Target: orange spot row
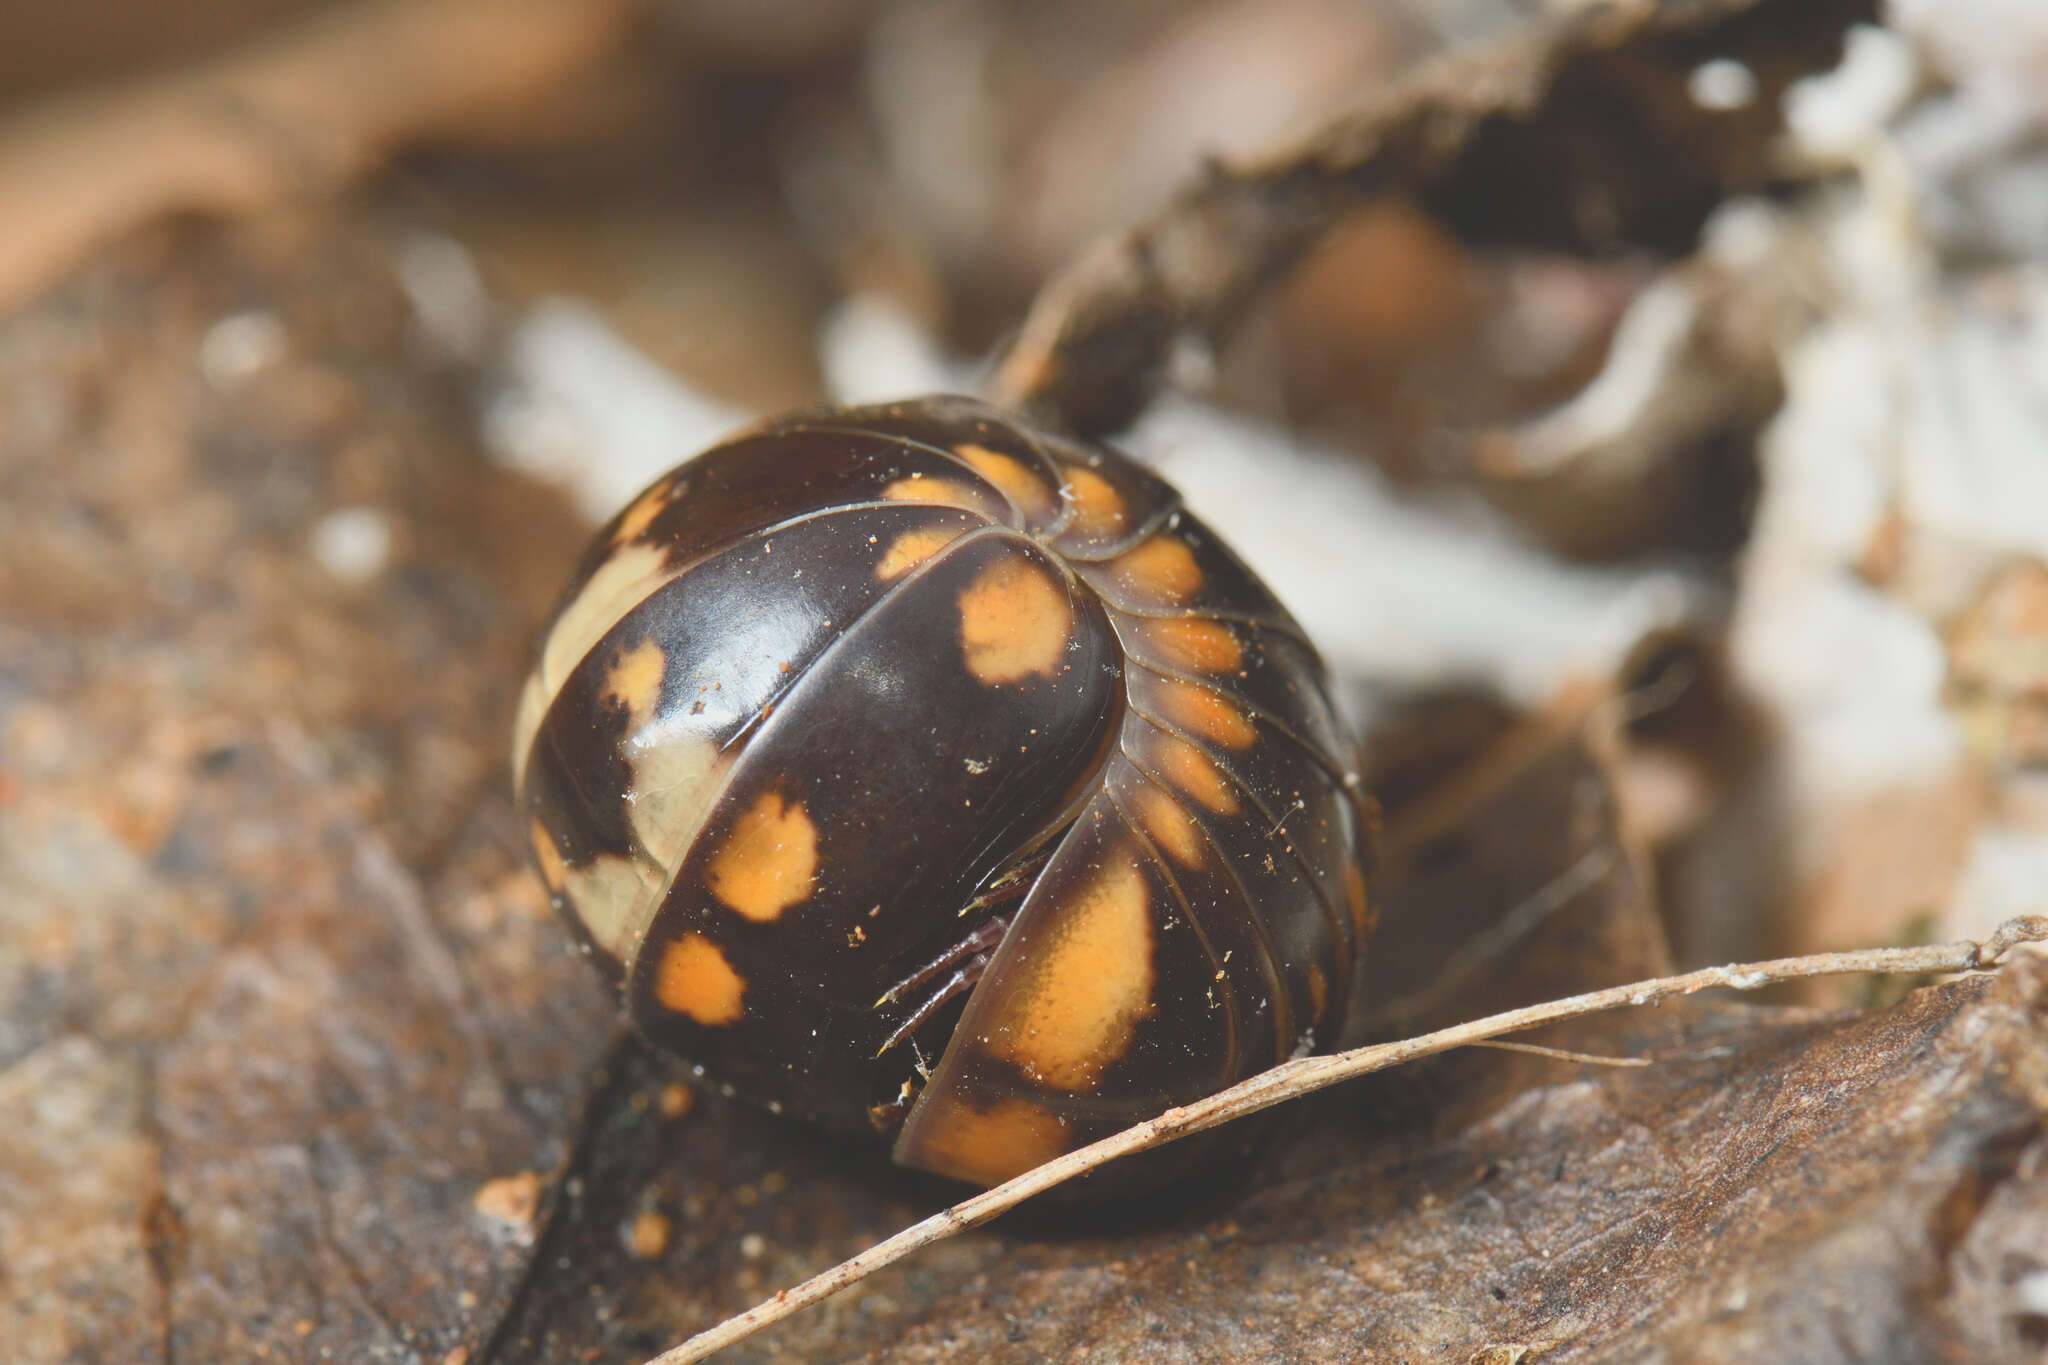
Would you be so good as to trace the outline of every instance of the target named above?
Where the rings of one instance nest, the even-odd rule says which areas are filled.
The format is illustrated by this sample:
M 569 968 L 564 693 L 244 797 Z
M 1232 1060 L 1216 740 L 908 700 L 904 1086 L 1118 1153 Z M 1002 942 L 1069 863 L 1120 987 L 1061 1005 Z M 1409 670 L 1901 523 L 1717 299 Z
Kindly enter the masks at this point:
M 1155 536 L 1108 562 L 1107 566 L 1117 583 L 1125 592 L 1159 605 L 1173 605 L 1185 601 L 1201 587 L 1203 575 L 1192 551 L 1185 542 L 1165 536 Z
M 954 451 L 982 476 L 1008 496 L 1033 523 L 1050 520 L 1053 509 L 1052 496 L 1043 479 L 1020 460 L 976 444 L 961 444 Z
M 1202 861 L 1203 833 L 1192 817 L 1172 796 L 1156 787 L 1148 785 L 1137 790 L 1134 800 L 1140 822 L 1146 833 L 1176 861 L 1185 866 L 1198 866 Z
M 1177 736 L 1158 732 L 1151 748 L 1151 756 L 1159 772 L 1166 780 L 1204 806 L 1220 814 L 1234 814 L 1238 808 L 1237 798 L 1226 775 L 1202 750 Z
M 1093 470 L 1083 465 L 1066 465 L 1061 468 L 1065 481 L 1060 491 L 1073 510 L 1070 533 L 1101 539 L 1113 538 L 1123 532 L 1129 520 L 1129 515 L 1121 496 L 1111 483 Z
M 1177 680 L 1167 680 L 1159 688 L 1160 705 L 1167 718 L 1191 732 L 1233 749 L 1249 748 L 1257 739 L 1257 729 L 1249 717 L 1222 694 L 1206 687 Z
M 1170 665 L 1206 673 L 1222 673 L 1234 670 L 1242 663 L 1243 646 L 1229 628 L 1218 622 L 1195 617 L 1148 620 L 1143 627 L 1146 639 Z

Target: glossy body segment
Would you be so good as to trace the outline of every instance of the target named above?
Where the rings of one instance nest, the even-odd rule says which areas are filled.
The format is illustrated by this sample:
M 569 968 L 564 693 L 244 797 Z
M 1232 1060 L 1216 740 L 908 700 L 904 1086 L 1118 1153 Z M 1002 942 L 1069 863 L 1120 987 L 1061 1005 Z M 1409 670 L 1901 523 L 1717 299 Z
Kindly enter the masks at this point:
M 570 917 L 604 970 L 616 980 L 631 959 L 677 863 L 693 843 L 742 746 L 739 740 L 892 585 L 872 572 L 845 573 L 849 558 L 868 564 L 897 538 L 923 531 L 963 533 L 979 523 L 969 515 L 948 509 L 895 506 L 817 511 L 776 531 L 741 539 L 691 565 L 628 610 L 563 679 L 529 750 L 521 793 L 537 827 L 565 869 L 579 912 Z M 642 674 L 640 695 L 626 692 L 635 667 Z
M 1119 679 L 1112 636 L 1092 603 L 1043 550 L 1008 532 L 983 530 L 927 561 L 831 645 L 748 739 L 665 896 L 629 983 L 629 1006 L 639 1029 L 752 1096 L 838 1128 L 864 1130 L 879 1087 L 875 1057 L 915 1001 L 877 1008 L 877 999 L 944 943 L 966 931 L 960 913 L 992 870 L 1059 827 L 1097 769 L 1110 738 Z M 1059 595 L 1070 623 L 1049 666 L 1003 685 L 1000 705 L 989 705 L 961 642 L 961 602 L 991 570 L 1032 574 Z M 658 971 L 671 943 L 694 932 L 717 944 L 745 988 L 739 1016 L 708 1028 L 687 999 L 664 999 Z
M 910 446 L 871 430 L 768 431 L 743 434 L 656 481 L 600 531 L 567 583 L 523 700 L 514 738 L 515 785 L 520 785 L 533 736 L 567 678 L 627 614 L 657 595 L 697 565 L 734 546 L 771 544 L 776 530 L 793 531 L 810 519 L 839 517 L 871 505 L 913 505 L 930 499 L 901 497 L 899 491 L 929 480 L 934 488 L 949 481 L 964 489 L 956 463 L 937 452 Z M 1000 499 L 984 491 L 977 497 L 954 498 L 980 525 L 1004 508 Z M 694 591 L 715 609 L 724 600 L 707 584 Z M 865 546 L 849 543 L 848 555 L 862 554 Z M 755 611 L 765 605 L 755 593 Z
M 588 946 L 626 992 L 636 1026 L 746 1097 L 844 1129 L 880 1130 L 903 1163 L 986 1184 L 1328 1040 L 1336 1029 L 1371 912 L 1364 899 L 1362 794 L 1316 655 L 1286 611 L 1159 479 L 1109 450 L 1057 439 L 970 399 L 938 398 L 793 418 L 756 427 L 661 480 L 614 519 L 575 574 L 521 711 L 513 761 L 543 876 Z
M 1105 793 L 1084 812 L 1031 892 L 1014 926 L 972 998 L 941 1063 L 910 1116 L 896 1147 L 898 1161 L 964 1180 L 989 1185 L 1185 1098 L 1213 1092 L 1236 1074 L 1232 1010 L 1216 989 L 1217 958 L 1172 892 L 1164 867 L 1123 822 Z
M 1099 794 L 1039 878 L 896 1144 L 898 1161 L 989 1184 L 1159 1110 L 1198 1097 L 1330 1038 L 1343 1011 L 1361 935 L 1347 904 L 1346 871 L 1365 857 L 1356 774 L 1312 649 L 1271 593 L 1165 487 L 1116 460 L 1090 466 L 1116 470 L 1122 534 L 1067 537 L 1075 519 L 1041 529 L 1097 593 L 1124 650 L 1126 715 Z M 1071 1006 L 1068 1048 L 1101 1054 L 1078 1089 L 1063 1082 L 1044 1035 L 1067 996 L 1041 963 L 1068 942 L 1138 942 L 1103 931 L 1089 937 L 1074 926 L 1112 922 L 1110 906 L 1153 927 L 1144 943 L 1173 960 L 1150 974 L 1150 1009 L 1133 1016 L 1129 1030 L 1091 1031 L 1089 1010 Z M 1104 883 L 1103 865 L 1129 865 L 1132 875 Z

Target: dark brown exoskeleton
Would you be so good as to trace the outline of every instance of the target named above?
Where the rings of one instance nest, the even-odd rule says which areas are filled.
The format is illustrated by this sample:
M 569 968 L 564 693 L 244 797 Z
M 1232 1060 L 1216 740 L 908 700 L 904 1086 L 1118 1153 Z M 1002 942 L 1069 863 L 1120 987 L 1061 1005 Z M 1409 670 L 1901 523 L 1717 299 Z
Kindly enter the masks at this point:
M 936 399 L 783 418 L 750 428 L 663 477 L 604 528 L 572 577 L 522 701 L 513 750 L 517 795 L 553 900 L 623 995 L 637 1029 L 745 1098 L 843 1130 L 881 1135 L 901 1164 L 988 1184 L 1330 1040 L 1368 927 L 1359 783 L 1318 657 L 1290 615 L 1159 479 L 1110 449 L 1057 439 L 973 399 Z

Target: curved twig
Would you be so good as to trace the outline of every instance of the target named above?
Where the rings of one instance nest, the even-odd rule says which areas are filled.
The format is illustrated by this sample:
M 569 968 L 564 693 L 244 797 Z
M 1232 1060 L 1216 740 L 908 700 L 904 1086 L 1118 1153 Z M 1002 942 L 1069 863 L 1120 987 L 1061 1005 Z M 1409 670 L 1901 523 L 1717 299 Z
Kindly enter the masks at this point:
M 1230 1088 L 1072 1152 L 941 1211 L 820 1274 L 697 1335 L 649 1361 L 647 1365 L 687 1365 L 745 1339 L 930 1244 L 989 1221 L 1031 1197 L 1115 1159 L 1152 1148 L 1349 1079 L 1530 1028 L 1714 988 L 1751 990 L 1770 983 L 1824 976 L 1865 973 L 1927 974 L 1992 968 L 2019 943 L 2048 941 L 2048 914 L 2009 919 L 1989 939 L 1930 946 L 1829 953 L 1712 968 L 1592 992 L 1501 1013 L 1406 1040 L 1288 1062 Z

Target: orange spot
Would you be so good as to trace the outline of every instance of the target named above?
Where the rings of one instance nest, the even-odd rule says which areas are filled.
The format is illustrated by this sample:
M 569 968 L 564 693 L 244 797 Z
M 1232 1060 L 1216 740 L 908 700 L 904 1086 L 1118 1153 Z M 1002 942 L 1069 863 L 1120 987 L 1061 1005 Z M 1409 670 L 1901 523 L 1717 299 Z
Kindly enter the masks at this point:
M 1109 561 L 1107 567 L 1119 585 L 1131 594 L 1163 604 L 1174 604 L 1185 600 L 1201 586 L 1203 577 L 1192 551 L 1184 542 L 1163 536 L 1155 536 Z
M 746 984 L 715 945 L 701 934 L 690 932 L 665 946 L 658 966 L 654 988 L 656 997 L 669 1009 L 688 1016 L 701 1025 L 713 1027 L 731 1024 L 743 1016 L 742 998 Z
M 1146 638 L 1170 664 L 1203 672 L 1220 673 L 1236 669 L 1242 660 L 1243 648 L 1236 636 L 1225 626 L 1215 621 L 1191 617 L 1149 621 L 1144 626 Z
M 1007 1098 L 979 1111 L 955 1102 L 933 1112 L 918 1132 L 918 1151 L 906 1154 L 921 1168 L 959 1180 L 992 1186 L 1054 1158 L 1067 1150 L 1068 1136 L 1062 1119 L 1039 1105 L 1023 1099 Z
M 1072 507 L 1074 515 L 1071 532 L 1090 537 L 1110 538 L 1122 533 L 1128 520 L 1128 513 L 1122 497 L 1113 485 L 1093 470 L 1081 465 L 1066 465 L 1061 468 L 1066 481 L 1059 490 Z
M 1173 797 L 1156 787 L 1147 786 L 1136 792 L 1135 801 L 1140 821 L 1146 832 L 1177 861 L 1189 867 L 1202 863 L 1203 833 L 1193 819 Z
M 1153 758 L 1162 776 L 1202 805 L 1221 814 L 1231 814 L 1237 810 L 1237 799 L 1226 776 L 1218 766 L 1197 747 L 1176 736 L 1161 734 L 1153 747 Z
M 1344 873 L 1347 905 L 1355 936 L 1354 943 L 1361 943 L 1367 938 L 1373 928 L 1376 917 L 1369 909 L 1366 884 L 1363 871 L 1355 862 L 1346 866 Z
M 1257 739 L 1257 731 L 1251 720 L 1220 693 L 1205 687 L 1171 679 L 1160 688 L 1160 701 L 1166 716 L 1190 731 L 1230 748 L 1241 749 L 1249 747 Z
M 1308 967 L 1307 980 L 1311 1006 L 1311 1022 L 1319 1024 L 1323 1018 L 1327 1004 L 1327 979 L 1320 966 L 1312 964 Z
M 559 893 L 565 884 L 566 872 L 565 862 L 556 843 L 539 818 L 535 816 L 530 821 L 530 839 L 544 882 L 552 892 Z
M 976 512 L 994 521 L 1001 514 L 984 491 L 960 480 L 914 475 L 893 481 L 881 490 L 881 497 L 891 501 L 941 504 Z
M 931 557 L 960 534 L 959 528 L 945 526 L 927 526 L 905 531 L 894 540 L 877 566 L 876 575 L 883 581 L 891 581 Z
M 646 638 L 630 650 L 623 652 L 606 675 L 602 694 L 625 705 L 635 722 L 644 723 L 652 714 L 659 697 L 660 685 L 666 669 L 666 656 L 652 638 Z
M 1066 591 L 1043 570 L 1020 556 L 1007 556 L 986 566 L 960 595 L 962 644 L 967 668 L 981 682 L 992 685 L 1016 682 L 1032 674 L 1054 675 L 1071 639 L 1072 608 Z
M 612 543 L 621 545 L 638 538 L 652 522 L 671 502 L 669 481 L 664 479 L 641 494 L 622 514 L 612 534 Z
M 721 903 L 755 922 L 770 922 L 812 894 L 817 864 L 817 829 L 799 802 L 786 802 L 778 793 L 765 791 L 734 823 L 729 837 L 710 861 L 706 874 L 706 883 Z
M 1041 521 L 1051 516 L 1052 498 L 1042 478 L 1020 460 L 975 444 L 964 444 L 955 448 L 955 452 L 981 475 L 1005 494 L 1033 521 Z
M 1147 887 L 1135 865 L 1114 855 L 1096 877 L 1053 904 L 1046 930 L 1020 962 L 1014 990 L 1002 1002 L 986 1032 L 990 1052 L 1017 1065 L 1028 1078 L 1071 1093 L 1087 1090 L 1128 1048 L 1138 1023 L 1153 1011 L 1152 928 Z

